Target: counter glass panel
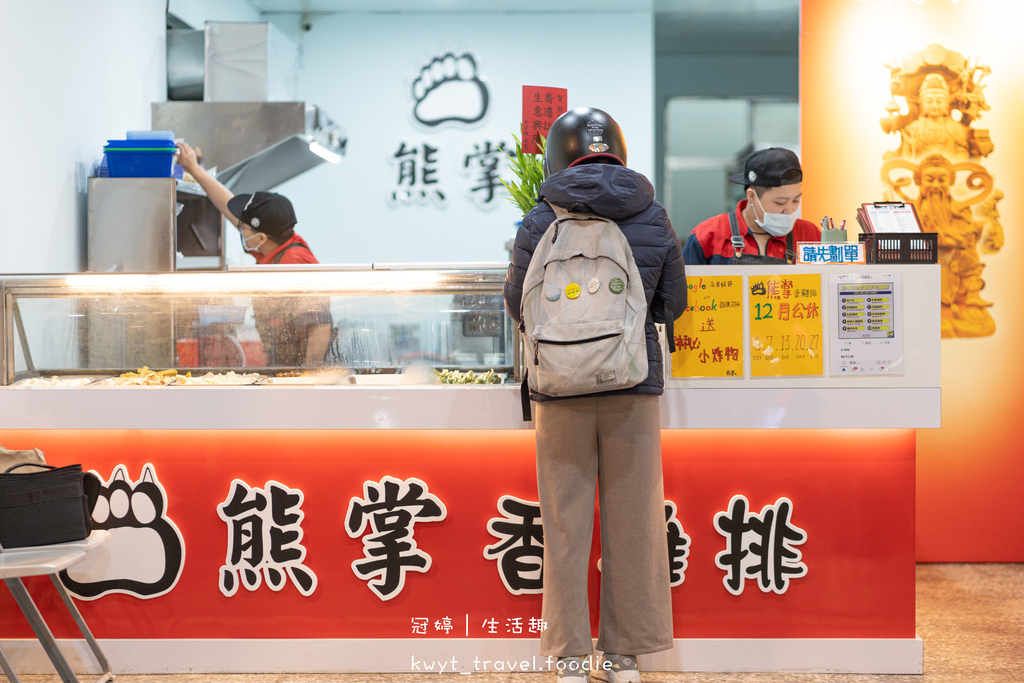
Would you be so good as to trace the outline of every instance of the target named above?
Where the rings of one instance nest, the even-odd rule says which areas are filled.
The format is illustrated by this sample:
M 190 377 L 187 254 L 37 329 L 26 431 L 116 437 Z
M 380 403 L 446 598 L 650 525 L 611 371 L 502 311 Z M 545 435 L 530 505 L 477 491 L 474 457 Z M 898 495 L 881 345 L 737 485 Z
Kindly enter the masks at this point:
M 505 312 L 501 292 L 505 269 L 334 270 L 293 268 L 255 272 L 27 276 L 0 280 L 3 293 L 4 385 L 45 377 L 103 379 L 144 368 L 196 373 L 235 371 L 267 376 L 314 376 L 326 369 L 339 370 L 357 384 L 361 375 L 402 375 L 402 383 L 423 384 L 453 377 L 462 380 L 488 372 L 492 382 L 510 377 L 514 364 L 513 324 Z

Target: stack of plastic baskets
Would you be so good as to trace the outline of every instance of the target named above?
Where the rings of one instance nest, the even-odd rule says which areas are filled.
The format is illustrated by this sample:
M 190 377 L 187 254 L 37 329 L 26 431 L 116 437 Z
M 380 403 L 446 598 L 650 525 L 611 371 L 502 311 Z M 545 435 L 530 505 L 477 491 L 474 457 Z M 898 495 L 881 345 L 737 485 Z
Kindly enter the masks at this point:
M 173 158 L 177 151 L 172 131 L 128 131 L 125 140 L 109 140 L 104 149 L 108 177 L 170 177 L 173 173 Z

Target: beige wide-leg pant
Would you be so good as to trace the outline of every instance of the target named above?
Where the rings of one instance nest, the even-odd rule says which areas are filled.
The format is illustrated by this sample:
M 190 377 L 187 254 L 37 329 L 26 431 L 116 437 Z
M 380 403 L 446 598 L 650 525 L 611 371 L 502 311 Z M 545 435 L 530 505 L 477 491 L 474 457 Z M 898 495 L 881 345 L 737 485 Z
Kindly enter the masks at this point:
M 600 622 L 597 649 L 603 652 L 635 655 L 670 649 L 673 644 L 671 601 L 660 439 L 659 397 L 650 395 L 617 395 L 602 397 L 584 397 L 535 403 L 538 485 L 544 535 L 542 619 L 548 624 L 541 636 L 541 654 L 556 656 L 578 656 L 592 653 L 587 580 L 593 530 L 595 490 L 599 491 L 601 552 Z

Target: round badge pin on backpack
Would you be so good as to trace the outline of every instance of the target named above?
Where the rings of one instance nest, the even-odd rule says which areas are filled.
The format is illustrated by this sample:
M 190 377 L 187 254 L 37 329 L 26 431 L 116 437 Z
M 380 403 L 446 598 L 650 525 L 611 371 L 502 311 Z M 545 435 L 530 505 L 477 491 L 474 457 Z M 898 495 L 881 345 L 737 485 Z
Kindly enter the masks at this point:
M 598 292 L 601 286 L 600 282 L 596 277 L 591 279 L 588 283 L 587 289 L 590 294 L 594 294 Z
M 570 299 L 575 299 L 579 297 L 581 292 L 581 289 L 579 285 L 575 283 L 571 283 L 565 287 L 565 292 L 566 296 Z
M 619 294 L 623 292 L 625 288 L 625 282 L 620 278 L 617 277 L 612 279 L 609 283 L 609 289 L 615 294 Z
M 561 290 L 557 287 L 553 285 L 548 285 L 545 290 L 545 297 L 550 301 L 556 301 L 560 298 Z

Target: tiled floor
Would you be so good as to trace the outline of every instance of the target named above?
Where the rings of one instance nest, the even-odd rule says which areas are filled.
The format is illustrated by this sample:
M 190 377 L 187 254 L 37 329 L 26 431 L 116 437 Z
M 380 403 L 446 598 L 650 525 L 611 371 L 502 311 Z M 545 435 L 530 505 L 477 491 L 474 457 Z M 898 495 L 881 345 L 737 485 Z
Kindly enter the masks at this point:
M 924 676 L 885 676 L 826 674 L 730 674 L 646 672 L 643 677 L 644 683 L 777 683 L 781 682 L 814 683 L 1024 683 L 1024 564 L 925 564 L 917 567 L 917 631 L 924 641 Z M 117 676 L 116 683 L 420 683 L 554 683 L 553 674 L 501 674 L 477 673 L 470 676 L 459 674 L 317 674 Z M 59 683 L 58 676 L 22 676 L 23 683 Z M 93 677 L 83 676 L 82 681 L 92 681 Z

